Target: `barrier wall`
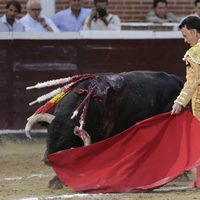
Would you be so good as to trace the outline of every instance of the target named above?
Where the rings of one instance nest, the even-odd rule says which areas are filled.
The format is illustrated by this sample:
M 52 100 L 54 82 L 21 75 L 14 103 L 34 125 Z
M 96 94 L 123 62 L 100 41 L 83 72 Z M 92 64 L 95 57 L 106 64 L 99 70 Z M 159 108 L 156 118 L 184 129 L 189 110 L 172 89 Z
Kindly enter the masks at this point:
M 184 43 L 179 32 L 128 31 L 122 32 L 95 32 L 65 33 L 51 34 L 53 33 L 39 34 L 22 34 L 24 33 L 4 34 L 0 35 L 0 115 L 0 129 L 22 129 L 26 123 L 26 118 L 32 114 L 37 109 L 39 105 L 29 107 L 28 103 L 34 100 L 39 96 L 48 91 L 44 90 L 36 90 L 26 91 L 25 88 L 38 82 L 74 75 L 75 74 L 92 73 L 121 72 L 135 70 L 160 70 L 175 74 L 181 77 L 185 77 L 185 65 L 182 59 L 185 52 L 188 47 Z

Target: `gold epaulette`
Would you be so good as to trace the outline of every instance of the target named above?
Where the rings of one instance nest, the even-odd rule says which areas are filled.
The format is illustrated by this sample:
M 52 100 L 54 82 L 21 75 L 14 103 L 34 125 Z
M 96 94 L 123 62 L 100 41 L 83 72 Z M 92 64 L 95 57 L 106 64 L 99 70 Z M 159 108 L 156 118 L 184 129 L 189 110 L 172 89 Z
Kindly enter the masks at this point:
M 190 58 L 194 63 L 199 64 L 200 64 L 200 43 L 197 43 L 197 44 L 189 49 L 186 53 L 183 58 L 184 61 L 187 61 L 187 58 Z

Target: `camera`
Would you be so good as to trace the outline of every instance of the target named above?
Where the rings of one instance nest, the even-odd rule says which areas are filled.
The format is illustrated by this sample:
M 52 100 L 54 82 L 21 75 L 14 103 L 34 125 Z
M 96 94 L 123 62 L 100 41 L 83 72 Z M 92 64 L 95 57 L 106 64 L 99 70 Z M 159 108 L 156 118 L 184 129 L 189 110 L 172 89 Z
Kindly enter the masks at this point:
M 99 15 L 100 18 L 107 16 L 107 13 L 105 9 L 101 8 L 97 8 L 96 11 Z

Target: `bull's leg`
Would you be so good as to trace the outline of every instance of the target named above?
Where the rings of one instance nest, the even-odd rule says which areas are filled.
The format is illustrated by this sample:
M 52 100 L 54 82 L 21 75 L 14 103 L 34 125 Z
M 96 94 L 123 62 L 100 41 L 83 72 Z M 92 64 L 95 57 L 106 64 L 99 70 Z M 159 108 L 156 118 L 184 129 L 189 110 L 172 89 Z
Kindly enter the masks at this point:
M 48 186 L 50 189 L 62 189 L 63 187 L 63 186 L 58 177 L 56 176 L 55 176 L 49 181 Z M 50 166 L 50 164 L 47 157 L 48 155 L 48 151 L 46 150 L 41 160 L 42 161 L 47 165 Z
M 47 157 L 48 156 L 48 152 L 47 149 L 41 159 L 41 161 L 45 163 L 46 165 L 50 166 L 50 164 Z
M 49 188 L 54 189 L 62 189 L 63 187 L 63 186 L 58 177 L 56 176 L 55 176 L 49 181 L 48 186 Z M 48 152 L 47 149 L 42 157 L 41 161 L 43 161 L 46 165 L 50 166 L 50 164 L 47 157 L 48 156 Z
M 62 189 L 63 187 L 63 186 L 58 177 L 56 176 L 55 176 L 49 181 L 48 186 L 49 188 L 54 189 Z M 47 157 L 48 155 L 48 151 L 46 150 L 41 160 L 42 161 L 47 165 L 50 166 L 50 164 Z
M 51 189 L 62 189 L 63 187 L 63 185 L 60 180 L 57 176 L 54 176 L 49 182 L 48 187 Z

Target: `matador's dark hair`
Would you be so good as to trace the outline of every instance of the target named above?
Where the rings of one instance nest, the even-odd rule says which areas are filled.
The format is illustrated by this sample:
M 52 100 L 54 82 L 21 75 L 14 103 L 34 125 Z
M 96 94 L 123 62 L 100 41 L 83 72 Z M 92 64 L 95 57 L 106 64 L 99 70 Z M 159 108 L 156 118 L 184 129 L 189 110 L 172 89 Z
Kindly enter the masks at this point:
M 181 28 L 185 27 L 189 30 L 196 29 L 199 34 L 200 32 L 200 18 L 196 16 L 188 16 L 190 17 L 186 17 L 181 23 L 180 22 L 179 29 L 183 29 Z

